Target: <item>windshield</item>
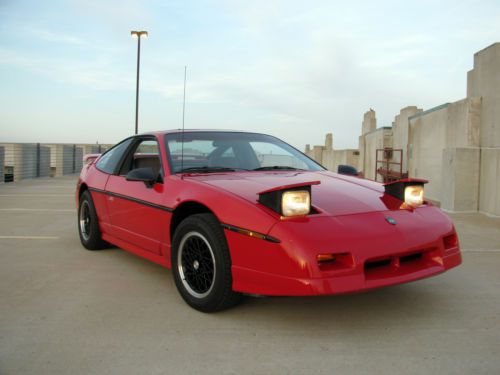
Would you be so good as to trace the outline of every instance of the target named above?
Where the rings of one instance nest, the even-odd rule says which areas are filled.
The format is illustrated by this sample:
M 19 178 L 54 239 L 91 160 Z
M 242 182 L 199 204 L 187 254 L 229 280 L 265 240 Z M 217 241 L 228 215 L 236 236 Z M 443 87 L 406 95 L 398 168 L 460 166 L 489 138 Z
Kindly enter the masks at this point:
M 274 137 L 262 134 L 229 132 L 187 132 L 183 133 L 171 133 L 164 136 L 168 150 L 170 166 L 173 173 L 191 172 L 196 173 L 226 172 L 237 171 L 280 170 L 303 170 L 312 171 L 325 170 L 321 166 L 291 146 Z

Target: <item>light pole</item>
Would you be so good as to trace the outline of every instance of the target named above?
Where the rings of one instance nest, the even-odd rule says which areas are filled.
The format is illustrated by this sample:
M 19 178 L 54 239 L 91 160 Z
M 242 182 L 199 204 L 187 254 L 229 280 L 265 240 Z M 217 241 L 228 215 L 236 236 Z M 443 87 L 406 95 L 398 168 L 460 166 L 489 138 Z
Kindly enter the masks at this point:
M 139 92 L 139 79 L 140 57 L 140 50 L 141 38 L 143 37 L 147 38 L 148 36 L 148 32 L 146 31 L 131 31 L 131 34 L 133 38 L 137 38 L 138 42 L 137 59 L 137 65 L 136 86 L 136 104 L 135 125 L 135 134 L 138 134 L 138 114 Z

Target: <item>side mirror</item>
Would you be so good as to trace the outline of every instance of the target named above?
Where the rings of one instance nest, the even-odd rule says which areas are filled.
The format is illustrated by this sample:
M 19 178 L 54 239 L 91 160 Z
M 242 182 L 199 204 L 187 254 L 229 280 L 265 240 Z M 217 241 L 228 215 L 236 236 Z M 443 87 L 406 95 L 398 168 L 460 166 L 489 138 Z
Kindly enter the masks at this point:
M 339 165 L 338 168 L 337 173 L 345 175 L 358 176 L 359 174 L 356 168 L 353 167 L 349 165 Z
M 130 171 L 129 171 L 125 177 L 127 181 L 140 181 L 144 182 L 147 187 L 151 188 L 157 180 L 157 176 L 155 176 L 153 171 L 151 167 L 146 167 L 144 168 L 137 168 Z

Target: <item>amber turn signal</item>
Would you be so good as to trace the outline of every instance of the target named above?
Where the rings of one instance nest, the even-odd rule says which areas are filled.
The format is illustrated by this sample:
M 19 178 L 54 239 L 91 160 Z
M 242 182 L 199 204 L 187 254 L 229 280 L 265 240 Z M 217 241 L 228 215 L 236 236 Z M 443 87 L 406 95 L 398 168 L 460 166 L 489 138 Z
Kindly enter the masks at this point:
M 320 264 L 328 263 L 330 262 L 334 262 L 336 259 L 336 255 L 334 254 L 318 254 L 317 257 L 317 262 Z

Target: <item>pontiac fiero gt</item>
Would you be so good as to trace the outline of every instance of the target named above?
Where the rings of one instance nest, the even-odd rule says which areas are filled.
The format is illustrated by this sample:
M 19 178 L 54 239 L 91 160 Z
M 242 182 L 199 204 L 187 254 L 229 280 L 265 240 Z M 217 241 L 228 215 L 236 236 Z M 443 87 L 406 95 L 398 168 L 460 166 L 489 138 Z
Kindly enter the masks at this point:
M 183 299 L 193 308 L 207 312 L 217 311 L 235 305 L 243 294 L 298 296 L 350 293 L 407 282 L 435 275 L 461 264 L 461 258 L 457 236 L 451 220 L 423 197 L 425 180 L 409 179 L 383 184 L 352 176 L 330 172 L 289 145 L 274 137 L 257 133 L 191 130 L 159 132 L 129 137 L 101 155 L 88 155 L 77 184 L 78 228 L 82 245 L 89 250 L 101 249 L 111 244 L 171 269 L 176 285 Z

